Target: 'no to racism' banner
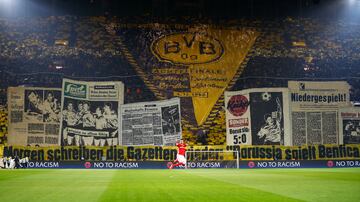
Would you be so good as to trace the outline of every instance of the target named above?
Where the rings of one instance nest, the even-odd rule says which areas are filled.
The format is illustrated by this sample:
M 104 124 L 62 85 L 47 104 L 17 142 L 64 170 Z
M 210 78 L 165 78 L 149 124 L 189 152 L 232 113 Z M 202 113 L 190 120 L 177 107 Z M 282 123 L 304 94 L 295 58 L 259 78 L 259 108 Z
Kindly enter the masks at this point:
M 59 129 L 61 112 L 61 89 L 53 88 L 15 87 L 8 87 L 8 100 L 9 122 L 9 129 L 8 144 L 11 145 L 28 145 L 35 146 L 58 145 L 59 139 Z
M 339 130 L 338 109 L 344 107 L 348 107 L 350 103 L 349 91 L 350 87 L 347 83 L 342 81 L 320 82 L 296 81 L 288 81 L 288 87 L 290 91 L 290 102 L 292 130 L 292 141 L 293 145 L 318 144 L 337 144 L 341 143 L 339 139 Z
M 181 139 L 180 103 L 180 98 L 174 98 L 168 100 L 148 102 L 135 103 L 122 105 L 120 110 L 121 118 L 121 132 L 120 145 L 175 145 L 177 140 Z
M 258 35 L 256 31 L 247 28 L 241 29 L 217 29 L 204 26 L 195 27 L 183 26 L 172 27 L 156 24 L 148 24 L 131 27 L 119 28 L 118 33 L 124 38 L 125 52 L 129 61 L 135 68 L 146 84 L 154 93 L 159 99 L 165 99 L 173 97 L 180 97 L 181 101 L 181 113 L 184 123 L 184 127 L 194 130 L 201 128 L 209 128 L 213 121 L 208 118 L 213 110 L 216 115 L 222 103 L 223 99 L 219 99 L 225 90 L 232 85 L 232 81 L 236 80 L 242 71 L 241 65 Z M 214 108 L 215 105 L 219 107 Z
M 290 145 L 289 116 L 288 110 L 289 106 L 288 99 L 288 89 L 284 88 L 257 88 L 255 89 L 250 89 L 239 91 L 232 91 L 225 92 L 226 123 L 227 137 L 227 145 Z
M 92 145 L 96 146 L 113 145 L 117 145 L 119 137 L 119 106 L 123 103 L 124 95 L 124 86 L 122 82 L 117 82 L 113 81 L 109 82 L 88 82 L 63 79 L 63 91 L 61 130 L 61 145 Z

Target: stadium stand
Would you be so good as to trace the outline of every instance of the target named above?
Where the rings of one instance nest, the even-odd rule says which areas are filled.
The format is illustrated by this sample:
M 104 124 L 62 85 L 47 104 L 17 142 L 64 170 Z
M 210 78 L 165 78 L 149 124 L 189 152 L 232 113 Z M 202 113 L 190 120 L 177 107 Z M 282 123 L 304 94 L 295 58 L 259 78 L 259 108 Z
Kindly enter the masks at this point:
M 355 67 L 360 67 L 360 24 L 354 24 L 336 21 L 326 21 L 303 18 L 288 18 L 280 20 L 257 20 L 237 19 L 217 20 L 206 18 L 193 18 L 189 17 L 160 19 L 143 16 L 131 17 L 98 17 L 52 16 L 49 17 L 8 19 L 4 18 L 0 19 L 0 79 L 0 105 L 6 106 L 6 87 L 23 85 L 30 86 L 39 86 L 60 87 L 63 77 L 90 79 L 94 78 L 101 79 L 110 78 L 123 81 L 126 87 L 125 96 L 125 103 L 155 100 L 155 96 L 147 87 L 128 62 L 116 42 L 119 36 L 115 33 L 118 27 L 132 26 L 141 28 L 143 24 L 153 23 L 154 26 L 169 25 L 176 27 L 175 23 L 197 27 L 206 26 L 228 28 L 236 28 L 249 27 L 262 33 L 247 56 L 248 62 L 244 71 L 231 90 L 259 87 L 281 87 L 286 86 L 288 80 L 299 78 L 310 80 L 346 80 L 352 86 L 351 95 L 351 101 L 356 102 L 360 101 L 360 74 Z M 183 127 L 183 135 L 185 139 L 189 140 L 191 145 L 199 144 L 220 145 L 225 143 L 225 114 L 222 108 L 214 119 L 211 130 L 197 133 Z M 7 116 L 6 108 L 2 107 L 0 114 L 0 145 L 5 143 L 7 132 Z
M 7 115 L 7 111 L 6 107 L 0 106 L 0 145 L 4 145 L 6 143 L 7 129 L 8 124 Z

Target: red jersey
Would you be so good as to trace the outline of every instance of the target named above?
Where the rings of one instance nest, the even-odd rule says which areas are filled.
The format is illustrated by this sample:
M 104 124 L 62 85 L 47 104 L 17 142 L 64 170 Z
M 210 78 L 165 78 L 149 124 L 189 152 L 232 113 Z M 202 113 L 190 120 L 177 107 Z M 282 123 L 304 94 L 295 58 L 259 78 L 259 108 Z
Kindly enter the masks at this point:
M 181 144 L 180 143 L 176 143 L 176 145 L 178 148 L 178 154 L 185 156 L 186 148 L 186 144 L 185 143 Z

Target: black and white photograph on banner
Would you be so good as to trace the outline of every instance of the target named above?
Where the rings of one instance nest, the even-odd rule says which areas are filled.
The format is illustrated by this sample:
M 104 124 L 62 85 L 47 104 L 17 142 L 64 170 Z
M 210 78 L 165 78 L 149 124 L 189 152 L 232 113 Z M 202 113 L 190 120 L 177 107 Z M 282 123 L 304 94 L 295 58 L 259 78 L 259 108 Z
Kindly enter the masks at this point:
M 43 103 L 44 98 L 43 94 L 43 90 L 25 90 L 24 108 L 25 114 L 25 119 L 29 121 L 41 121 L 42 123 L 43 117 L 44 106 Z
M 25 104 L 24 102 L 25 110 L 25 118 L 30 121 L 53 122 L 59 122 L 60 118 L 61 96 L 61 92 L 54 90 L 25 90 Z
M 288 81 L 288 86 L 290 94 L 290 100 L 292 140 L 292 145 L 297 146 L 305 144 L 311 145 L 316 144 L 341 144 L 342 140 L 339 133 L 342 133 L 340 124 L 342 123 L 339 119 L 339 109 L 346 108 L 351 106 L 349 93 L 350 85 L 345 81 Z
M 180 132 L 180 121 L 179 110 L 178 105 L 175 105 L 171 106 L 161 107 L 162 117 L 162 129 L 165 137 L 166 136 L 173 135 Z
M 284 128 L 283 113 L 282 92 L 254 92 L 250 94 L 251 117 L 252 125 L 251 123 L 252 137 L 252 145 L 284 145 Z
M 343 143 L 346 144 L 359 144 L 360 142 L 360 120 L 343 120 L 343 129 L 342 127 L 343 133 Z
M 50 90 L 45 90 L 44 93 L 43 112 L 43 116 L 44 122 L 59 122 L 60 120 L 61 97 L 61 93 L 60 91 Z
M 118 137 L 118 103 L 114 101 L 88 101 L 65 98 L 63 107 L 62 116 L 63 126 L 64 130 L 63 145 L 99 145 L 103 146 L 108 145 L 116 145 Z
M 61 129 L 61 139 L 60 144 L 64 146 L 68 145 L 85 146 L 110 146 L 119 144 L 119 104 L 123 104 L 123 95 L 124 87 L 122 82 L 114 81 L 82 81 L 67 79 L 63 78 L 62 114 Z
M 51 145 L 59 145 L 59 133 L 61 114 L 61 89 L 55 88 L 33 87 L 24 87 L 20 86 L 18 87 L 10 87 L 8 97 L 9 101 L 12 103 L 9 107 L 9 117 L 11 117 L 9 124 L 9 131 L 12 135 L 8 139 L 10 145 L 21 145 L 25 146 L 32 145 L 44 146 Z
M 338 117 L 339 119 L 339 140 L 340 144 L 360 144 L 360 108 L 358 107 L 344 107 L 339 109 Z
M 176 142 L 181 139 L 180 102 L 180 98 L 171 98 L 173 99 L 165 100 L 148 102 L 134 103 L 121 105 L 120 113 L 122 118 L 121 127 L 121 136 L 119 139 L 119 144 L 124 145 L 132 146 L 153 145 L 174 146 Z

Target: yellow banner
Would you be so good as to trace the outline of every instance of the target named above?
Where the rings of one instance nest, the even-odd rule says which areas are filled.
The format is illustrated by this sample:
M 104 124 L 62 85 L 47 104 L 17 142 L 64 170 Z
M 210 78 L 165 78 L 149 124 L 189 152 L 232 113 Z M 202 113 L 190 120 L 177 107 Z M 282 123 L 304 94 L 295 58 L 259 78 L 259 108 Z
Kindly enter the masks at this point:
M 238 71 L 240 66 L 256 39 L 257 33 L 250 31 L 219 30 L 209 30 L 208 34 L 218 39 L 223 44 L 224 52 L 221 58 L 216 61 L 204 64 L 194 64 L 189 67 L 191 91 L 193 93 L 200 93 L 210 95 L 207 97 L 192 97 L 195 115 L 198 125 L 202 125 L 208 116 L 213 107 L 230 82 Z
M 352 145 L 318 145 L 297 147 L 285 146 L 200 146 L 188 147 L 187 154 L 189 160 L 215 160 L 236 160 L 236 152 L 239 152 L 240 160 L 335 160 L 333 159 L 341 160 L 360 159 L 360 144 L 354 144 Z M 177 147 L 145 146 L 140 146 L 134 147 L 130 146 L 98 147 L 77 147 L 73 146 L 61 147 L 34 147 L 12 146 L 6 146 L 3 148 L 4 156 L 11 156 L 28 157 L 32 160 L 42 161 L 46 160 L 53 161 L 86 160 L 97 161 L 164 161 L 175 160 L 177 152 Z
M 231 29 L 218 29 L 206 27 L 194 28 L 188 27 L 188 29 L 167 29 L 159 30 L 156 28 L 148 30 L 149 35 L 143 35 L 143 31 L 138 34 L 140 40 L 135 41 L 142 50 L 140 51 L 136 49 L 131 52 L 133 48 L 133 44 L 128 44 L 130 51 L 125 50 L 125 54 L 130 62 L 135 68 L 146 84 L 155 94 L 160 99 L 175 97 L 180 97 L 182 102 L 182 118 L 195 127 L 203 126 L 217 102 L 223 93 L 229 86 L 232 80 L 236 80 L 243 70 L 241 65 L 256 39 L 259 34 L 255 31 L 248 29 L 237 30 Z M 134 35 L 128 35 L 125 30 L 123 34 L 127 39 L 132 39 Z M 147 51 L 151 49 L 153 60 Z M 137 61 L 131 58 L 132 54 Z

